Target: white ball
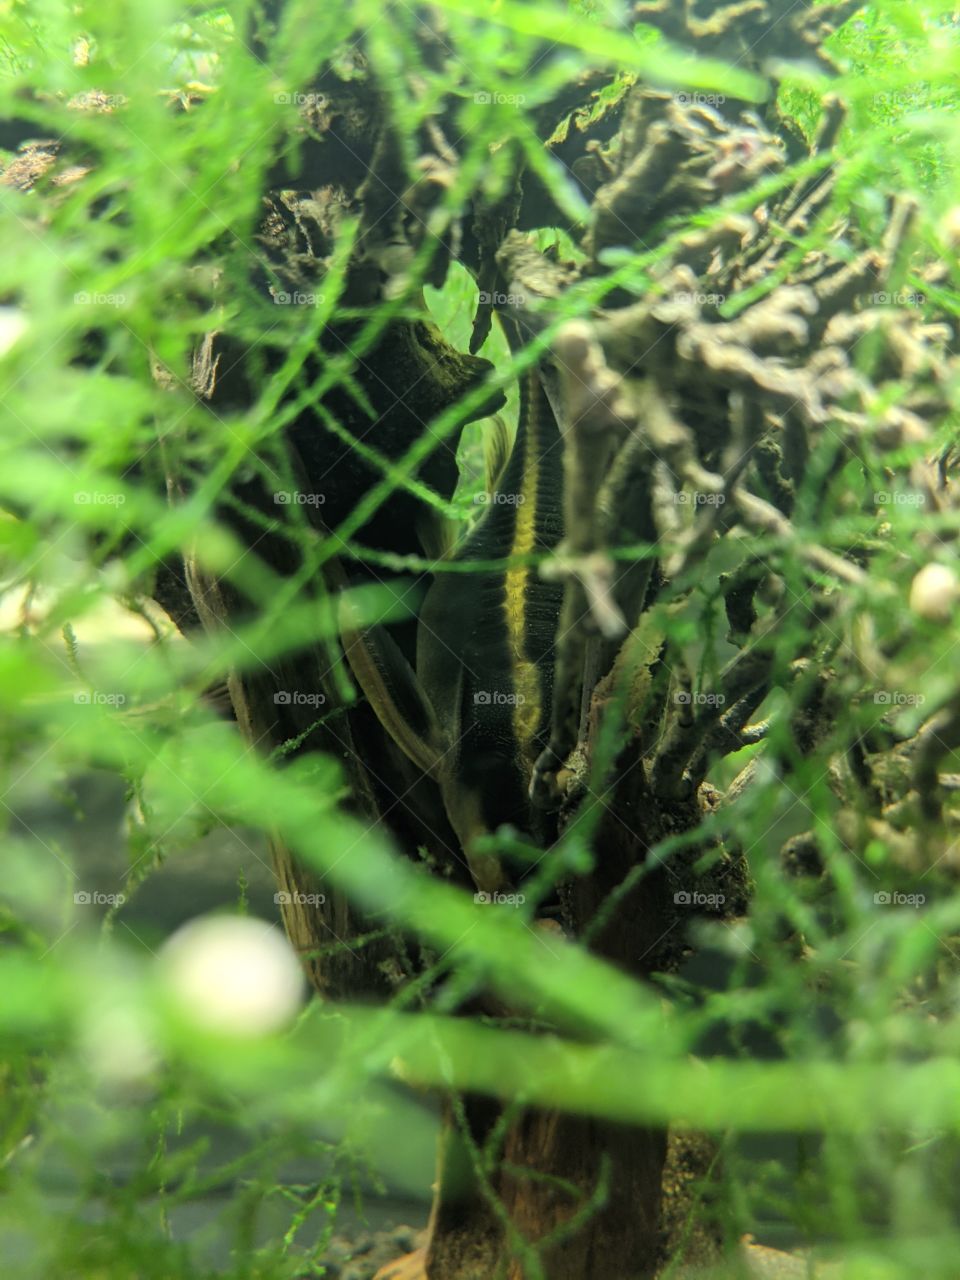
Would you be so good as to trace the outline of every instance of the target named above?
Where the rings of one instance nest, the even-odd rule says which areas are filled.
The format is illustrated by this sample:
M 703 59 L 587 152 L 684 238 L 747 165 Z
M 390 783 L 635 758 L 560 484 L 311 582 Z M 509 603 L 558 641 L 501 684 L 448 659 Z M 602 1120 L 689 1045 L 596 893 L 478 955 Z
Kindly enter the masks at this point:
M 0 356 L 6 355 L 25 333 L 28 327 L 24 314 L 14 308 L 8 307 L 0 307 Z
M 916 574 L 910 587 L 909 602 L 911 610 L 920 617 L 934 621 L 947 621 L 957 600 L 960 584 L 954 571 L 945 565 L 932 563 L 927 565 Z
M 257 1036 L 280 1029 L 294 1017 L 304 998 L 304 977 L 298 960 L 286 937 L 276 928 L 260 920 L 236 916 L 209 916 L 189 922 L 175 933 L 163 946 L 159 957 L 165 982 L 179 1007 L 190 1019 L 218 1032 L 243 1036 Z

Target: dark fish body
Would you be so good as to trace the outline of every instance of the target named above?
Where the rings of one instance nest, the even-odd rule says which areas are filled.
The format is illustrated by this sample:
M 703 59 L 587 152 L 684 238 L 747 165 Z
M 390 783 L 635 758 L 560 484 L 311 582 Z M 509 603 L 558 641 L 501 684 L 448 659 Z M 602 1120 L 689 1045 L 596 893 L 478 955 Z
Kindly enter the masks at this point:
M 418 626 L 417 673 L 449 745 L 439 773 L 450 820 L 466 851 L 476 836 L 509 822 L 522 831 L 532 830 L 528 792 L 532 766 L 548 738 L 557 625 L 563 585 L 541 580 L 536 565 L 527 563 L 494 570 L 437 574 L 424 602 Z M 483 519 L 454 557 L 459 563 L 539 556 L 554 549 L 562 536 L 562 446 L 559 430 L 535 369 L 529 370 L 522 383 L 520 417 L 515 443 Z

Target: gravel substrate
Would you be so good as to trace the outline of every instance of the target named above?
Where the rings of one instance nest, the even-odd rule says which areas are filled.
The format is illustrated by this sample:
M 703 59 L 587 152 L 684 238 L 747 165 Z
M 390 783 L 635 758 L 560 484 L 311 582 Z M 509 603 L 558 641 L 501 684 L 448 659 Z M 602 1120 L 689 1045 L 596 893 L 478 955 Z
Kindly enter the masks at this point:
M 333 1238 L 323 1259 L 330 1280 L 371 1280 L 379 1268 L 405 1254 L 413 1251 L 425 1242 L 425 1232 L 406 1225 L 396 1226 L 387 1225 L 382 1230 L 370 1231 L 359 1228 L 353 1236 L 338 1235 Z

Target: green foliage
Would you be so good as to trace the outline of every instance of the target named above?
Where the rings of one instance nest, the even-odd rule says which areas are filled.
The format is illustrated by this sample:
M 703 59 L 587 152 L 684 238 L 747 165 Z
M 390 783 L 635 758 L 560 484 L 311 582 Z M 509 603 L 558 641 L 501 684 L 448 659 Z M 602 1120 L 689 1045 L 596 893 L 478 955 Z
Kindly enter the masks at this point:
M 342 763 L 313 752 L 284 768 L 252 752 L 201 696 L 214 683 L 337 639 L 336 607 L 302 590 L 344 543 L 369 561 L 355 534 L 388 495 L 405 486 L 462 523 L 482 480 L 482 426 L 461 441 L 461 489 L 449 505 L 414 478 L 416 466 L 459 421 L 455 405 L 395 464 L 368 450 L 382 477 L 328 546 L 302 521 L 293 527 L 304 568 L 285 580 L 226 526 L 219 503 L 231 481 L 294 488 L 280 433 L 297 409 L 339 386 L 356 395 L 350 356 L 330 360 L 309 386 L 303 368 L 339 301 L 356 223 L 344 220 L 317 306 L 268 305 L 245 284 L 266 176 L 281 159 L 296 173 L 302 136 L 292 96 L 336 46 L 346 69 L 357 29 L 399 124 L 411 140 L 436 101 L 452 95 L 470 147 L 440 213 L 451 216 L 475 191 L 502 191 L 507 153 L 519 147 L 565 214 L 583 216 L 583 200 L 562 164 L 543 149 L 529 116 L 576 73 L 601 66 L 621 78 L 598 97 L 593 118 L 612 108 L 632 76 L 760 101 L 764 84 L 746 69 L 702 62 L 600 21 L 609 6 L 488 5 L 442 0 L 453 48 L 472 51 L 430 70 L 424 99 L 406 96 L 395 70 L 416 57 L 413 12 L 366 3 L 288 4 L 263 65 L 246 39 L 253 6 L 100 3 L 0 5 L 0 115 L 30 122 L 24 136 L 62 139 L 84 179 L 2 192 L 0 324 L 0 617 L 0 734 L 4 867 L 0 892 L 0 1246 L 12 1276 L 82 1278 L 315 1277 L 343 1201 L 381 1177 L 411 1191 L 430 1182 L 430 1115 L 395 1083 L 465 1086 L 623 1120 L 709 1128 L 724 1135 L 727 1235 L 765 1222 L 777 1238 L 833 1253 L 844 1277 L 951 1277 L 959 1241 L 953 1172 L 960 1138 L 956 952 L 960 923 L 953 845 L 937 849 L 929 870 L 906 871 L 882 836 L 858 860 L 844 839 L 826 762 L 889 711 L 874 700 L 869 648 L 899 636 L 895 689 L 909 691 L 896 725 L 906 733 L 955 689 L 955 629 L 904 617 L 920 525 L 956 535 L 956 517 L 893 501 L 880 528 L 866 498 L 887 483 L 879 454 L 837 470 L 829 438 L 810 461 L 789 544 L 750 534 L 749 554 L 774 558 L 788 590 L 804 598 L 803 545 L 870 547 L 870 585 L 846 587 L 845 631 L 823 650 L 823 665 L 854 648 L 862 661 L 843 668 L 850 722 L 805 758 L 789 736 L 790 695 L 777 688 L 763 708 L 772 736 L 724 762 L 709 781 L 724 788 L 752 758 L 763 775 L 736 812 L 755 892 L 748 920 L 690 925 L 709 964 L 644 988 L 573 944 L 549 949 L 530 927 L 534 899 L 514 913 L 478 912 L 464 895 L 395 857 L 386 836 L 345 813 Z M 421 939 L 442 961 L 383 1009 L 310 1005 L 293 1027 L 231 1039 L 172 1011 L 156 958 L 165 930 L 142 922 L 157 871 L 224 828 L 245 832 L 260 859 L 272 834 L 372 916 Z M 879 195 L 902 186 L 919 194 L 926 240 L 958 198 L 955 117 L 960 52 L 943 4 L 869 6 L 833 40 L 853 116 L 834 157 L 842 173 L 834 209 L 880 237 Z M 232 633 L 183 642 L 149 604 L 158 563 L 193 547 L 202 566 L 253 601 L 257 617 Z M 198 335 L 225 326 L 279 361 L 251 406 L 211 413 L 191 393 L 188 354 Z M 120 779 L 128 801 L 123 872 L 96 882 L 91 814 L 45 822 L 90 774 Z M 718 549 L 685 609 L 662 619 L 705 689 L 724 656 L 718 615 L 725 549 Z M 548 1015 L 559 1031 L 551 1038 L 449 1017 L 464 995 L 485 986 Z M 465 271 L 451 271 L 443 290 L 424 289 L 429 310 L 451 342 L 466 350 L 476 291 Z M 550 858 L 549 877 L 590 866 L 601 798 L 592 794 Z M 570 310 L 586 310 L 617 285 L 646 281 L 665 249 L 661 242 L 570 295 Z M 417 603 L 395 581 L 349 593 L 360 623 L 406 618 Z M 808 138 L 818 123 L 821 81 L 800 70 L 786 78 L 779 104 Z M 815 830 L 830 877 L 789 878 L 777 856 L 785 840 Z M 715 849 L 724 824 L 710 816 L 695 830 L 661 841 L 636 880 L 688 848 Z M 358 318 L 357 353 L 414 300 L 409 293 Z M 511 388 L 523 363 L 493 334 L 482 351 L 496 364 L 491 386 Z M 561 21 L 562 54 L 517 80 L 534 41 Z M 193 480 L 183 503 L 168 503 L 164 461 L 173 454 Z M 219 905 L 241 916 L 253 911 L 244 876 Z M 188 1211 L 218 1197 L 217 1212 L 194 1237 Z M 798 643 L 789 625 L 776 639 L 784 670 Z M 227 303 L 210 286 L 214 268 L 236 283 Z M 827 219 L 797 246 L 797 258 L 827 238 Z M 960 316 L 956 273 L 937 300 Z M 743 1135 L 779 1138 L 766 1160 Z M 125 902 L 74 901 L 95 886 Z

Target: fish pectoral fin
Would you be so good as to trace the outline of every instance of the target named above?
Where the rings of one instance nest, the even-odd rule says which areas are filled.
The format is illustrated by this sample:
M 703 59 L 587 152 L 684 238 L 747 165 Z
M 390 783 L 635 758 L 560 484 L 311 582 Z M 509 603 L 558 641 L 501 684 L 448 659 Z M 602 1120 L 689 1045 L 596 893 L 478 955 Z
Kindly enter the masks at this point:
M 512 433 L 501 415 L 496 415 L 487 422 L 483 440 L 484 457 L 485 489 L 488 494 L 494 493 L 507 466 L 513 445 Z
M 392 740 L 423 773 L 436 778 L 440 762 L 446 752 L 446 740 L 432 706 L 413 669 L 397 644 L 383 627 L 376 626 L 360 631 L 343 627 L 341 638 L 351 671 L 381 724 Z

